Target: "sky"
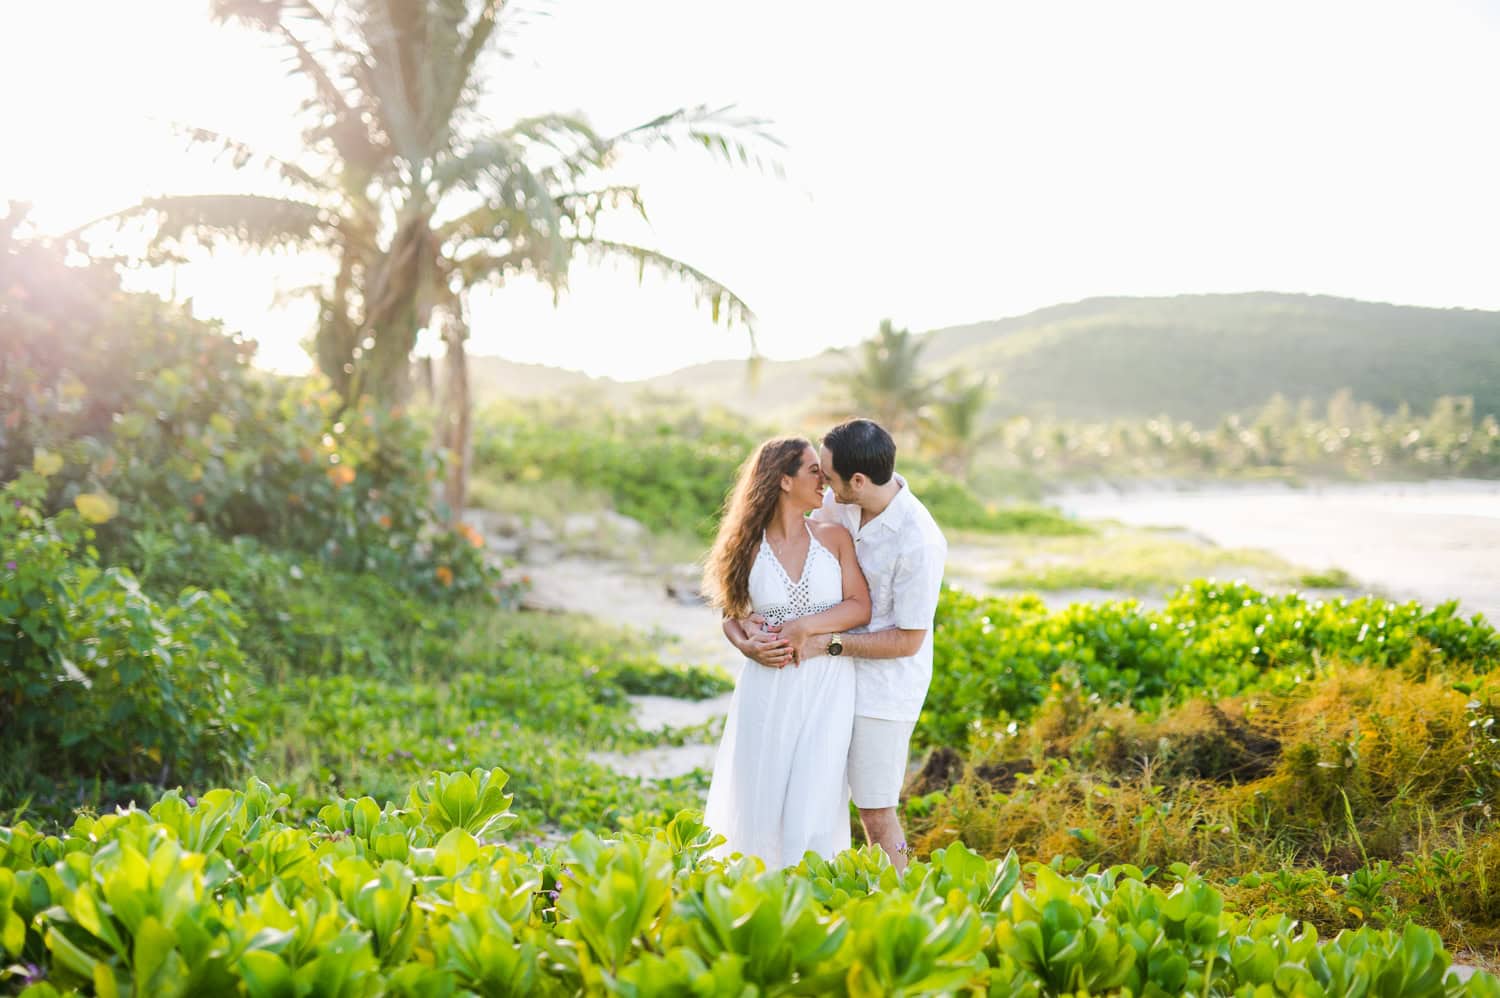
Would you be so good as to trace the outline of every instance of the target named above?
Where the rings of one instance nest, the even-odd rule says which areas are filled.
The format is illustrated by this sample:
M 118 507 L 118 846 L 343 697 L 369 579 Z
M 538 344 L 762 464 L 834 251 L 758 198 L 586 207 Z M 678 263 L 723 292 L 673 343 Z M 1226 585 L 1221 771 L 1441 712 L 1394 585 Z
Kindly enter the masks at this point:
M 582 110 L 605 132 L 686 104 L 728 104 L 772 120 L 786 179 L 721 166 L 694 151 L 626 160 L 621 175 L 642 185 L 652 228 L 630 233 L 712 274 L 751 304 L 761 353 L 789 359 L 867 339 L 885 316 L 916 331 L 996 318 L 1085 297 L 1269 290 L 1330 294 L 1415 305 L 1500 309 L 1500 127 L 1500 0 L 1173 2 L 1082 0 L 907 3 L 787 0 L 735 3 L 694 0 L 557 0 L 542 4 L 506 39 L 513 56 L 497 65 L 485 107 L 500 122 L 543 110 Z M 58 233 L 153 194 L 248 191 L 256 180 L 187 150 L 166 126 L 173 121 L 213 128 L 276 154 L 296 152 L 298 88 L 275 53 L 252 33 L 211 23 L 206 0 L 0 2 L 0 92 L 7 94 L 0 199 L 29 200 L 39 229 Z M 749 352 L 746 333 L 714 326 L 687 289 L 627 271 L 576 266 L 563 303 L 525 282 L 474 298 L 471 352 L 631 379 Z M 131 282 L 176 297 L 261 341 L 260 363 L 279 370 L 304 371 L 313 307 L 284 298 L 322 273 L 314 260 L 217 251 Z

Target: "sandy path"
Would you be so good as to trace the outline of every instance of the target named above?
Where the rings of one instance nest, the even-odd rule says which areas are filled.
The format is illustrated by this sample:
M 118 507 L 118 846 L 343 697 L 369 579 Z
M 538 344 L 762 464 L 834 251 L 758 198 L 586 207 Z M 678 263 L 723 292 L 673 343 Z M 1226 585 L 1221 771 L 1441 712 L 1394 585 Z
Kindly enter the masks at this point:
M 718 611 L 701 604 L 686 604 L 667 595 L 665 578 L 654 572 L 634 571 L 620 564 L 593 558 L 566 555 L 555 560 L 526 563 L 532 586 L 524 605 L 537 609 L 576 612 L 644 633 L 653 639 L 656 653 L 664 660 L 687 664 L 716 665 L 736 674 L 742 659 L 722 635 Z
M 580 613 L 646 634 L 662 661 L 720 666 L 734 676 L 744 661 L 722 635 L 718 612 L 702 604 L 687 604 L 668 596 L 665 579 L 651 571 L 634 571 L 623 565 L 593 558 L 571 556 L 525 564 L 533 586 L 524 604 L 537 609 Z M 716 743 L 658 747 L 633 753 L 595 752 L 589 758 L 625 774 L 646 778 L 665 778 L 687 774 L 698 768 L 711 772 L 717 747 Z M 732 695 L 699 701 L 660 696 L 630 696 L 638 726 L 644 730 L 693 727 L 725 716 Z

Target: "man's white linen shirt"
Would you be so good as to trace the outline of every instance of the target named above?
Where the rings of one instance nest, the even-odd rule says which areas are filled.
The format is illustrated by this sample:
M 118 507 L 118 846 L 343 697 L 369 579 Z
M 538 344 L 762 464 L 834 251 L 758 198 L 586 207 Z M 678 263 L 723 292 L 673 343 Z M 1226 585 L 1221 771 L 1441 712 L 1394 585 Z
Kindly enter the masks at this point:
M 919 716 L 931 680 L 933 665 L 933 628 L 947 553 L 947 541 L 927 509 L 911 492 L 904 478 L 894 476 L 901 487 L 885 510 L 861 527 L 861 507 L 837 502 L 830 488 L 825 494 L 822 508 L 814 513 L 815 519 L 843 524 L 854 538 L 858 560 L 869 587 L 873 614 L 868 625 L 850 633 L 868 633 L 894 628 L 926 631 L 920 648 L 911 656 L 887 659 L 852 659 L 857 674 L 856 715 L 915 723 Z

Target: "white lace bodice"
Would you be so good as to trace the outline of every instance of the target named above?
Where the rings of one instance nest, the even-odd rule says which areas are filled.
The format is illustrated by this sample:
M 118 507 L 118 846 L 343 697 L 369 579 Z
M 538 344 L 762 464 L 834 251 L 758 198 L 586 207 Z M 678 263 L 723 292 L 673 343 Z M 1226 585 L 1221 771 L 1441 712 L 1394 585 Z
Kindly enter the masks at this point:
M 792 580 L 764 537 L 750 575 L 749 586 L 753 608 L 771 624 L 778 625 L 797 618 L 822 612 L 838 604 L 843 598 L 842 570 L 837 557 L 820 543 L 808 525 L 810 544 L 800 579 Z

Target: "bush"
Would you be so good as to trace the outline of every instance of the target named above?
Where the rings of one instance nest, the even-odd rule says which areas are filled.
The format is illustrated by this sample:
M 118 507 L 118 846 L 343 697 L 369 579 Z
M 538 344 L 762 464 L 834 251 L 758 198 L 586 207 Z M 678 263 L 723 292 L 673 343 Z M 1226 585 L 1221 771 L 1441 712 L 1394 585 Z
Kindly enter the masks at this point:
M 610 841 L 582 832 L 555 850 L 525 853 L 495 840 L 511 822 L 504 770 L 435 773 L 413 785 L 404 802 L 381 806 L 369 798 L 328 800 L 308 826 L 291 826 L 280 817 L 287 798 L 255 780 L 242 792 L 215 789 L 190 802 L 172 794 L 151 808 L 80 820 L 62 837 L 44 837 L 25 825 L 0 831 L 0 944 L 14 961 L 5 976 L 43 983 L 31 995 L 91 987 L 103 993 L 295 993 L 362 994 L 957 994 L 1307 994 L 1494 995 L 1497 982 L 1482 972 L 1465 984 L 1447 973 L 1451 958 L 1431 930 L 1359 928 L 1323 942 L 1285 917 L 1249 918 L 1227 909 L 1222 895 L 1180 864 L 1155 878 L 1129 865 L 1069 876 L 1052 866 L 984 858 L 956 843 L 897 875 L 880 851 L 860 850 L 767 872 L 758 861 L 713 858 L 718 841 L 693 812 Z
M 725 499 L 741 465 L 770 431 L 758 433 L 728 414 L 657 405 L 630 412 L 583 408 L 554 403 L 491 407 L 477 425 L 475 452 L 475 473 L 503 483 L 554 482 L 566 487 L 604 492 L 618 511 L 641 521 L 653 531 L 688 533 L 701 541 L 712 540 Z M 1050 509 L 1035 506 L 995 507 L 983 503 L 963 482 L 904 457 L 899 463 L 915 492 L 943 529 L 1050 535 L 1089 533 L 1088 528 Z
M 934 639 L 934 676 L 918 729 L 919 739 L 927 744 L 964 745 L 977 731 L 1028 718 L 1046 695 L 1055 675 L 1065 667 L 1074 671 L 1084 690 L 1110 703 L 1121 702 L 1147 709 L 1190 693 L 1221 695 L 1299 681 L 1331 657 L 1382 666 L 1403 665 L 1416 670 L 1443 667 L 1467 673 L 1487 671 L 1500 663 L 1500 635 L 1480 617 L 1463 621 L 1452 602 L 1430 609 L 1414 602 L 1399 605 L 1371 597 L 1310 602 L 1297 594 L 1270 597 L 1243 584 L 1199 580 L 1179 590 L 1160 611 L 1145 611 L 1132 601 L 1076 605 L 1052 613 L 1037 597 L 990 599 L 946 588 L 940 600 Z
M 410 671 L 418 662 L 443 662 L 462 629 L 464 616 L 458 607 L 485 602 L 477 599 L 447 601 L 438 613 L 430 600 L 412 592 L 410 582 L 397 574 L 342 569 L 327 565 L 314 556 L 272 548 L 250 537 L 221 538 L 201 522 L 144 527 L 134 533 L 120 555 L 135 567 L 142 584 L 156 594 L 174 593 L 184 587 L 212 587 L 227 592 L 241 621 L 240 644 L 249 667 L 262 683 L 275 684 L 294 676 L 339 674 L 390 675 Z
M 1068 864 L 1129 862 L 1150 870 L 1182 862 L 1264 914 L 1288 914 L 1312 923 L 1323 936 L 1367 923 L 1398 927 L 1409 920 L 1441 931 L 1445 939 L 1482 952 L 1500 938 L 1499 839 L 1491 817 L 1500 783 L 1493 721 L 1500 706 L 1500 675 L 1461 680 L 1449 673 L 1414 679 L 1399 669 L 1335 665 L 1322 675 L 1280 691 L 1261 690 L 1226 699 L 1197 699 L 1157 712 L 1107 705 L 1066 674 L 1058 677 L 1029 723 L 962 758 L 949 747 L 935 748 L 908 789 L 903 822 L 919 856 L 958 840 L 988 856 L 1015 850 L 1023 860 L 1065 857 Z
M 742 423 L 723 416 L 703 416 L 689 412 L 618 413 L 606 410 L 584 410 L 556 405 L 493 408 L 480 419 L 475 436 L 475 471 L 505 482 L 554 481 L 607 493 L 619 512 L 639 520 L 654 531 L 686 533 L 706 541 L 714 535 L 718 515 L 740 464 L 749 456 L 759 441 L 745 432 Z
M 33 504 L 45 489 L 39 475 L 29 473 L 0 491 L 0 658 L 0 729 L 6 733 L 6 783 L 34 786 L 35 777 L 131 784 L 224 778 L 246 761 L 250 738 L 234 699 L 242 658 L 233 632 L 238 623 L 223 593 L 185 589 L 175 601 L 163 606 L 146 595 L 128 570 L 98 566 L 91 543 L 92 531 L 76 511 L 45 518 Z
M 252 370 L 254 345 L 146 295 L 125 294 L 104 266 L 67 267 L 53 250 L 0 236 L 0 288 L 26 289 L 0 301 L 0 481 L 9 480 L 39 459 L 59 464 L 47 482 L 44 510 L 68 508 L 79 495 L 99 495 L 117 507 L 117 516 L 100 530 L 100 548 L 112 553 L 138 530 L 201 522 L 224 536 L 249 536 L 269 545 L 310 553 L 328 565 L 383 574 L 421 595 L 434 598 L 489 591 L 496 579 L 485 563 L 482 538 L 470 528 L 449 529 L 445 510 L 433 508 L 432 488 L 442 468 L 423 428 L 399 411 L 383 410 L 366 401 L 347 408 L 321 378 L 287 379 Z

